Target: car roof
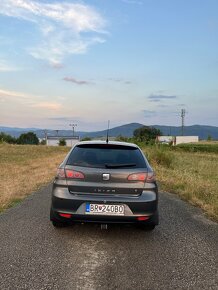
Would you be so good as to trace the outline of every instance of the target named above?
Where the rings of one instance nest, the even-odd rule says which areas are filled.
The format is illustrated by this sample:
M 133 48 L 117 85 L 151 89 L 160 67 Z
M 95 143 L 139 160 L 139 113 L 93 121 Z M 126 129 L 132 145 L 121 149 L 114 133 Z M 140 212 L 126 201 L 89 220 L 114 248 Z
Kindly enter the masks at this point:
M 110 145 L 126 146 L 130 147 L 139 148 L 136 144 L 125 142 L 114 141 L 110 141 L 107 143 L 106 141 L 98 140 L 95 140 L 91 141 L 82 141 L 75 144 L 75 146 L 82 145 Z

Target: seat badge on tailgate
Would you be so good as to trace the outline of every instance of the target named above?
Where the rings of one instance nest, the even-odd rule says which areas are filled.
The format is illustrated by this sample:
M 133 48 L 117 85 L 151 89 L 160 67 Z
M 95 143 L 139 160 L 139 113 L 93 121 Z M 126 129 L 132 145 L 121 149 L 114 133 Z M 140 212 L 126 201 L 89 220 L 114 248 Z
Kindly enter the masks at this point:
M 103 176 L 103 180 L 109 180 L 110 178 L 110 174 L 106 173 L 104 173 Z

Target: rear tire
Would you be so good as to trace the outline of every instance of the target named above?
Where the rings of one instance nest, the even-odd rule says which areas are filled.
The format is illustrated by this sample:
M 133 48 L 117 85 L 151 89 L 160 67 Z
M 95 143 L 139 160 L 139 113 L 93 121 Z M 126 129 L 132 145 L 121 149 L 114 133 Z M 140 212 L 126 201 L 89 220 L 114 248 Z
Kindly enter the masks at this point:
M 67 224 L 65 223 L 60 222 L 56 221 L 52 221 L 53 226 L 56 228 L 62 228 L 67 226 Z
M 52 223 L 55 228 L 62 228 L 67 226 L 67 223 L 62 222 L 56 219 L 56 218 L 52 209 L 51 207 L 50 212 L 50 219 Z
M 140 228 L 145 231 L 150 231 L 154 230 L 156 225 L 152 224 L 146 224 L 148 225 L 144 224 L 143 225 L 139 225 Z
M 146 231 L 151 231 L 155 229 L 155 226 L 159 224 L 159 216 L 158 209 L 153 216 L 150 217 L 152 218 L 150 218 L 148 223 L 144 223 L 140 224 L 139 225 L 140 228 Z

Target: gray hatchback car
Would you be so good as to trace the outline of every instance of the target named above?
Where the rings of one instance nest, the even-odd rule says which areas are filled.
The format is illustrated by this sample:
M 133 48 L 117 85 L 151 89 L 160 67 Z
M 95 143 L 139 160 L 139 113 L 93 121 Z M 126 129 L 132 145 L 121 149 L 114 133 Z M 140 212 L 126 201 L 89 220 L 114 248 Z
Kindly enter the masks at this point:
M 88 141 L 88 142 L 78 142 L 70 151 L 63 162 L 59 167 L 53 185 L 50 219 L 55 227 L 61 227 L 67 224 L 93 222 L 103 224 L 113 223 L 132 224 L 137 224 L 148 230 L 153 230 L 158 223 L 158 190 L 154 172 L 148 162 L 143 153 L 137 145 L 123 142 Z

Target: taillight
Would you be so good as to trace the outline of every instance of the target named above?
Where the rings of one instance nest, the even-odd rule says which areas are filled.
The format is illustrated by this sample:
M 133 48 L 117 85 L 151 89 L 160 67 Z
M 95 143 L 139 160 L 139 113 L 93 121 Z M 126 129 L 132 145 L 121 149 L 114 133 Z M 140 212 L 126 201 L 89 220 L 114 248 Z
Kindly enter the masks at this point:
M 130 181 L 145 181 L 146 179 L 147 173 L 135 173 L 130 175 L 129 174 L 128 179 Z
M 74 179 L 84 179 L 84 174 L 81 172 L 76 171 L 67 169 L 65 170 L 66 176 L 67 178 Z
M 147 175 L 146 182 L 152 182 L 156 181 L 156 179 L 155 172 L 148 172 Z
M 59 168 L 57 171 L 57 177 L 60 178 L 64 178 L 79 179 L 84 179 L 84 174 L 81 172 L 76 171 L 74 170 Z
M 60 178 L 66 178 L 65 174 L 65 170 L 63 168 L 59 168 L 57 171 L 57 177 Z
M 147 173 L 135 173 L 128 176 L 128 180 L 131 181 L 139 181 L 154 182 L 156 180 L 155 175 L 155 173 L 153 172 L 149 172 Z

